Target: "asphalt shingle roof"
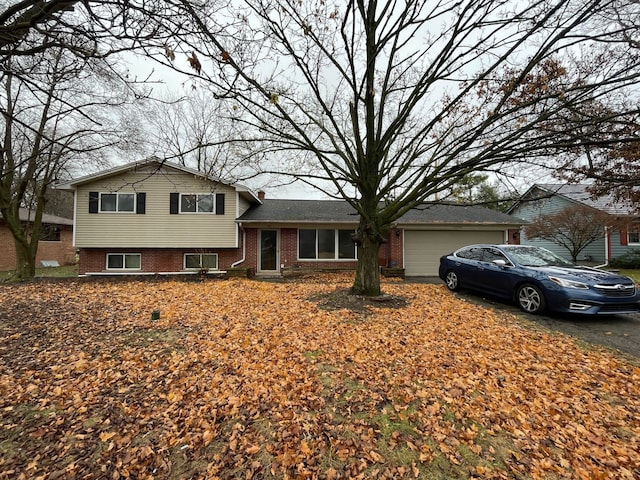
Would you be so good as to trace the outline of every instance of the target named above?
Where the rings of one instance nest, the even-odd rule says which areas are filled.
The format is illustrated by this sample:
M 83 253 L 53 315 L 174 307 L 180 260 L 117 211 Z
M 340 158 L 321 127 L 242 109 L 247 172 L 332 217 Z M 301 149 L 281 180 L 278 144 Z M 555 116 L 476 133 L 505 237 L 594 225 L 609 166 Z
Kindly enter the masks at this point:
M 73 225 L 73 221 L 74 220 L 54 215 L 44 213 L 42 217 L 42 223 L 58 225 Z M 21 221 L 26 222 L 32 222 L 35 217 L 35 212 L 31 210 L 24 208 L 19 208 L 19 217 Z M 2 220 L 2 215 L 0 212 L 0 220 Z
M 346 201 L 328 200 L 291 200 L 265 199 L 263 205 L 252 207 L 239 218 L 238 222 L 256 223 L 260 222 L 289 223 L 357 223 L 359 218 L 355 211 Z M 413 209 L 402 217 L 397 223 L 402 224 L 488 224 L 519 225 L 527 222 L 503 213 L 479 206 L 468 206 L 445 204 L 426 204 L 422 207 Z
M 612 195 L 605 195 L 594 198 L 588 190 L 589 184 L 539 184 L 536 186 L 551 193 L 553 193 L 564 196 L 569 199 L 589 206 L 608 213 L 616 215 L 626 215 L 635 213 L 635 209 L 631 203 L 616 201 Z

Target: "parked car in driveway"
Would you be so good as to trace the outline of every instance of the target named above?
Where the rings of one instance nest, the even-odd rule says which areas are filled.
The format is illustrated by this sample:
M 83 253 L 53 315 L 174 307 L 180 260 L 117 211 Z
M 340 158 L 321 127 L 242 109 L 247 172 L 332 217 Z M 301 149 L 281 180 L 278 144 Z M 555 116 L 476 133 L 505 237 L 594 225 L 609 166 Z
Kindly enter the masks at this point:
M 521 309 L 529 313 L 539 313 L 545 310 L 568 313 L 589 314 L 640 313 L 640 291 L 632 279 L 615 273 L 590 267 L 576 265 L 541 247 L 520 245 L 487 245 L 483 244 L 463 247 L 450 254 L 440 258 L 439 276 L 451 291 L 466 288 L 516 302 Z

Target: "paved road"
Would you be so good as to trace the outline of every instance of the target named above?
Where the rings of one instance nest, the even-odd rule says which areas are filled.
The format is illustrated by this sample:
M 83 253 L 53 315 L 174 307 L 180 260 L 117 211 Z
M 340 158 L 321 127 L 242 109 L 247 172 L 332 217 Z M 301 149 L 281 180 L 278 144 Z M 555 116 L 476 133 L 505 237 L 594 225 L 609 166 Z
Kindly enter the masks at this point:
M 475 293 L 464 290 L 454 294 L 473 302 L 508 312 L 522 317 L 536 324 L 549 329 L 559 331 L 586 342 L 615 349 L 640 359 L 640 315 L 583 316 L 573 315 L 532 315 L 524 313 L 516 306 Z M 431 277 L 408 279 L 408 281 L 416 281 L 428 283 L 443 284 L 439 279 Z

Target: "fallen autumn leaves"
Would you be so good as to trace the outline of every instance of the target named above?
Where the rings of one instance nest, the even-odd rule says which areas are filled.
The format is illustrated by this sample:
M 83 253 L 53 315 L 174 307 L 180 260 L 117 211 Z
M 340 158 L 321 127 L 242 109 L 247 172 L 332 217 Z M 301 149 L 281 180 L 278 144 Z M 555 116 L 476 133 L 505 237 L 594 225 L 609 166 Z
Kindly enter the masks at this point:
M 140 478 L 541 478 L 640 478 L 640 369 L 610 354 L 582 350 L 566 337 L 530 331 L 494 312 L 460 301 L 440 286 L 385 283 L 384 292 L 404 298 L 406 303 L 370 305 L 363 309 L 326 308 L 320 300 L 348 288 L 350 277 L 331 276 L 288 283 L 266 283 L 247 280 L 192 282 L 60 282 L 0 286 L 0 478 Z M 161 310 L 160 320 L 151 320 L 152 310 Z

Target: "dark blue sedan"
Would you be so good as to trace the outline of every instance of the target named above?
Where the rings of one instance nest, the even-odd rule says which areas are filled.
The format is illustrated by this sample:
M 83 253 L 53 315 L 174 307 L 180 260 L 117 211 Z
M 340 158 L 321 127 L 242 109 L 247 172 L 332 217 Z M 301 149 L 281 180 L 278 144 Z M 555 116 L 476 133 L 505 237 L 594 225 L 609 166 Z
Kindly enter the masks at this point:
M 588 314 L 640 313 L 640 293 L 633 279 L 615 273 L 588 267 L 578 266 L 541 247 L 518 245 L 470 245 L 440 258 L 439 276 L 450 290 L 455 291 L 461 288 L 466 288 L 514 301 L 526 312 L 537 313 L 547 310 L 558 312 Z

